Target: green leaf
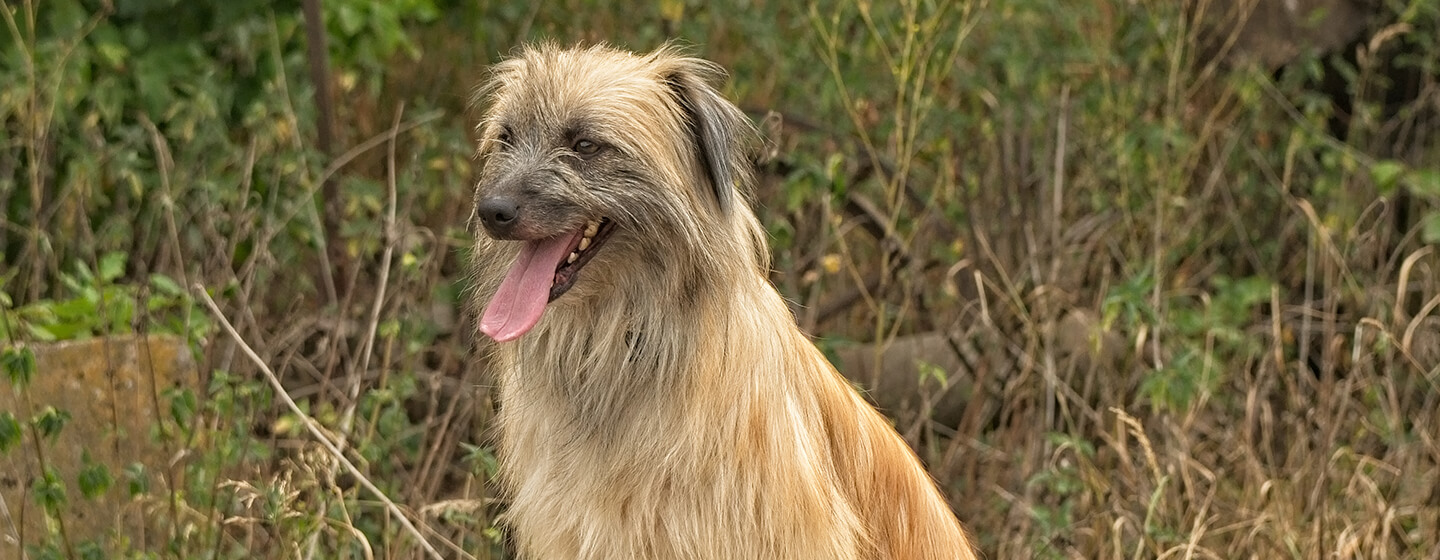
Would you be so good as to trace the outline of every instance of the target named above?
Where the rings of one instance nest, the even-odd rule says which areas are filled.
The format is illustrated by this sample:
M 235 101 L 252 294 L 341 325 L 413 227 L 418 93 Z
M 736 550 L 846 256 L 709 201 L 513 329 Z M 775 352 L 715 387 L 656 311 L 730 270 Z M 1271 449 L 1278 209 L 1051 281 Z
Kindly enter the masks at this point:
M 105 314 L 110 320 L 107 333 L 120 333 L 129 332 L 132 327 L 132 320 L 135 312 L 134 307 L 136 303 L 131 294 L 127 294 L 120 291 L 107 289 L 105 296 L 107 310 Z
M 99 302 L 101 293 L 92 291 L 94 297 L 79 298 L 58 302 L 52 305 L 51 309 L 57 322 L 74 323 L 81 325 L 96 321 L 100 311 Z
M 32 423 L 39 431 L 43 437 L 50 439 L 57 437 L 71 417 L 68 412 L 56 409 L 52 406 L 46 406 L 43 410 L 32 419 Z
M 45 327 L 31 323 L 25 323 L 24 326 L 34 340 L 45 342 L 52 342 L 59 339 L 55 333 Z
M 10 383 L 19 390 L 30 384 L 36 369 L 36 361 L 32 350 L 28 346 L 8 347 L 0 355 L 0 369 L 3 369 Z
M 680 22 L 683 18 L 686 6 L 684 0 L 659 0 L 659 11 L 661 16 L 666 20 L 672 22 Z
M 339 27 L 344 37 L 351 37 L 356 35 L 364 25 L 364 20 L 363 16 L 360 12 L 353 4 L 341 3 L 337 7 L 335 20 Z
M 1426 169 L 1424 170 L 1416 170 L 1406 175 L 1405 180 L 1407 187 L 1418 194 L 1430 197 L 1440 197 L 1440 169 Z
M 126 467 L 123 474 L 127 482 L 127 489 L 129 496 L 134 497 L 148 492 L 149 488 L 148 474 L 143 463 L 135 462 Z
M 945 369 L 934 364 L 922 360 L 917 363 L 919 371 L 919 382 L 923 387 L 927 379 L 933 379 L 937 381 L 942 388 L 948 385 L 948 375 Z
M 1440 243 L 1440 212 L 1436 212 L 1425 216 L 1422 221 L 1422 229 L 1421 234 L 1423 242 L 1430 244 Z
M 473 473 L 482 474 L 489 478 L 495 477 L 499 470 L 499 461 L 490 449 L 484 446 L 473 445 L 461 442 L 461 446 L 465 452 L 462 461 L 469 464 Z
M 118 42 L 103 41 L 96 44 L 96 51 L 102 61 L 112 69 L 122 69 L 129 54 L 128 49 L 122 44 Z
M 1244 278 L 1234 284 L 1235 296 L 1241 304 L 1246 306 L 1268 301 L 1271 297 L 1272 283 L 1266 278 L 1254 276 Z
M 81 560 L 103 560 L 109 557 L 109 554 L 101 544 L 92 540 L 88 540 L 81 543 L 77 548 L 77 552 Z
M 197 398 L 194 392 L 188 389 L 171 390 L 169 396 L 171 416 L 179 427 L 188 431 L 198 408 Z
M 105 493 L 111 485 L 113 480 L 104 464 L 94 462 L 86 451 L 82 455 L 82 467 L 78 475 L 78 484 L 82 494 L 87 499 L 94 499 Z
M 9 411 L 0 411 L 0 453 L 6 452 L 20 443 L 22 436 L 21 426 L 17 418 Z
M 109 252 L 102 256 L 99 263 L 99 275 L 102 283 L 110 283 L 123 275 L 127 258 L 126 253 L 117 251 Z
M 32 486 L 32 490 L 36 503 L 42 506 L 52 516 L 56 515 L 58 511 L 66 502 L 66 494 L 65 487 L 58 474 L 53 468 L 47 467 L 41 477 L 36 478 Z
M 825 164 L 825 174 L 830 183 L 830 187 L 833 194 L 838 197 L 845 196 L 847 189 L 847 176 L 845 172 L 845 159 L 843 154 L 839 153 L 835 153 L 828 158 Z
M 61 274 L 61 283 L 72 292 L 77 294 L 81 294 L 92 288 L 95 283 L 95 277 L 91 272 L 87 264 L 81 260 L 77 259 L 74 263 L 74 274 Z
M 1383 195 L 1389 195 L 1393 192 L 1405 170 L 1404 164 L 1394 160 L 1383 160 L 1373 165 L 1370 169 L 1371 176 L 1375 183 L 1379 191 Z
M 179 297 L 185 295 L 184 289 L 174 280 L 165 275 L 157 274 L 152 274 L 150 278 L 150 285 L 158 292 L 166 295 Z
M 1045 436 L 1054 446 L 1074 449 L 1080 455 L 1084 457 L 1095 457 L 1095 448 L 1094 444 L 1080 436 L 1063 432 L 1050 432 Z

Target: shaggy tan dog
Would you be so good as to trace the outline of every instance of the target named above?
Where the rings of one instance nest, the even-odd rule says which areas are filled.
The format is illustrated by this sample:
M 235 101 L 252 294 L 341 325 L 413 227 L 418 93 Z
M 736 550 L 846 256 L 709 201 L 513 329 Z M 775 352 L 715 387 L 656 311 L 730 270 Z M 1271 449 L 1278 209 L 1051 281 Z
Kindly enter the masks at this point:
M 826 559 L 952 560 L 974 558 L 971 543 L 917 458 L 887 422 L 852 389 L 800 331 L 766 274 L 769 266 L 765 235 L 745 200 L 753 175 L 744 153 L 753 133 L 749 120 L 711 86 L 724 75 L 717 66 L 664 48 L 641 56 L 604 47 L 568 49 L 540 44 L 498 65 L 481 95 L 488 108 L 479 129 L 482 176 L 477 187 L 475 219 L 488 235 L 477 235 L 475 269 L 482 331 L 497 343 L 490 346 L 501 384 L 500 450 L 511 501 L 507 516 L 522 557 L 533 559 Z

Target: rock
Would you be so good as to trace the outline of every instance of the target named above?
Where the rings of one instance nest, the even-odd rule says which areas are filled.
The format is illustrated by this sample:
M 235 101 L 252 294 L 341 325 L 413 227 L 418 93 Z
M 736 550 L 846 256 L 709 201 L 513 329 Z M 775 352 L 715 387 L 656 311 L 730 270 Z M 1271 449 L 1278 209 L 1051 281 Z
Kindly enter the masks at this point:
M 184 340 L 171 336 L 119 336 L 49 344 L 31 344 L 37 366 L 30 385 L 22 392 L 5 380 L 0 380 L 0 410 L 12 412 L 23 423 L 49 405 L 71 416 L 57 437 L 42 444 L 45 462 L 57 471 L 65 485 L 66 504 L 60 513 L 71 544 L 113 535 L 134 541 L 142 534 L 143 515 L 140 508 L 130 505 L 124 474 L 126 466 L 140 461 L 151 475 L 152 488 L 157 485 L 169 459 L 165 446 L 150 435 L 160 417 L 156 402 L 162 411 L 169 410 L 163 395 L 168 387 L 194 387 L 197 378 L 194 362 Z M 30 430 L 25 430 L 23 443 L 0 456 L 0 494 L 6 510 L 0 512 L 0 558 L 21 558 L 18 530 L 27 545 L 60 542 L 47 536 L 45 513 L 33 498 L 32 485 L 42 472 Z M 113 480 L 109 490 L 94 499 L 85 499 L 78 484 L 83 454 L 88 454 L 92 462 L 104 465 Z
M 1003 358 L 997 362 L 994 355 L 988 355 L 960 333 L 927 332 L 897 337 L 885 344 L 855 344 L 834 350 L 837 369 L 854 383 L 867 390 L 867 396 L 900 426 L 909 425 L 928 403 L 930 418 L 948 426 L 956 426 L 968 405 L 984 406 L 986 403 L 971 403 L 975 374 L 970 367 L 987 367 L 1003 376 L 1014 371 L 1014 364 Z M 1127 352 L 1125 340 L 1116 333 L 1105 330 L 1098 316 L 1089 310 L 1070 310 L 1061 320 L 1048 323 L 1042 327 L 1060 368 L 1097 368 L 1108 371 L 1119 371 Z M 922 367 L 936 367 L 944 373 L 945 383 L 933 376 L 922 374 Z
M 896 419 L 899 426 L 909 424 L 927 401 L 931 404 L 930 417 L 946 425 L 955 426 L 964 410 L 965 398 L 970 392 L 968 385 L 968 375 L 959 356 L 944 333 L 929 332 L 897 337 L 886 344 L 859 344 L 837 348 L 834 352 L 837 369 L 853 382 L 866 389 L 868 397 L 886 414 Z M 922 367 L 933 366 L 944 372 L 947 383 L 943 384 L 933 376 L 922 375 Z
M 1370 24 L 1372 15 L 1381 11 L 1369 0 L 1221 0 L 1209 4 L 1201 19 L 1210 56 L 1222 56 L 1231 61 L 1252 61 L 1271 69 L 1278 68 L 1309 48 L 1323 53 L 1332 51 L 1360 38 Z

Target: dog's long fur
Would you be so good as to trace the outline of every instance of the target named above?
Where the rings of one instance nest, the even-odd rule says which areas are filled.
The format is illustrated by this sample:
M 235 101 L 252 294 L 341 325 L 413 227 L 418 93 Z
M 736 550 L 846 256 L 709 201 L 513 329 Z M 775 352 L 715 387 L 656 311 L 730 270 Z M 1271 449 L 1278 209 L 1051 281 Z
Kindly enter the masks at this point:
M 786 305 L 768 281 L 766 235 L 746 203 L 752 173 L 745 152 L 754 132 L 745 116 L 711 86 L 724 75 L 716 65 L 665 48 L 640 56 L 602 46 L 568 49 L 546 44 L 527 48 L 498 66 L 477 100 L 488 107 L 480 126 L 478 202 L 502 194 L 523 199 L 512 239 L 534 239 L 567 234 L 602 216 L 615 221 L 615 232 L 583 269 L 572 289 L 550 302 L 539 324 L 515 341 L 490 345 L 500 384 L 499 434 L 504 476 L 511 499 L 507 518 L 520 553 L 527 559 L 697 559 L 953 560 L 975 558 L 970 542 L 918 459 L 888 423 L 856 393 L 797 328 Z M 477 232 L 474 271 L 478 306 L 489 304 L 521 246 Z M 570 149 L 579 136 L 600 143 L 602 150 L 584 159 Z

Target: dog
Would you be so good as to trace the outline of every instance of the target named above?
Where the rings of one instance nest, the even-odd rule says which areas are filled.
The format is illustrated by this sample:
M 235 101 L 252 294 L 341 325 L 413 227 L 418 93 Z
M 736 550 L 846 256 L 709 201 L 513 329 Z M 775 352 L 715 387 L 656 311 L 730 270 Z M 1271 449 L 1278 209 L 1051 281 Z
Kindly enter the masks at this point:
M 752 122 L 714 88 L 726 75 L 718 66 L 666 46 L 644 55 L 602 46 L 565 48 L 539 43 L 496 65 L 475 100 L 486 108 L 477 129 L 480 169 L 472 221 L 474 236 L 474 300 L 499 388 L 498 439 L 502 478 L 510 499 L 505 521 L 522 559 L 692 559 L 959 560 L 976 558 L 970 540 L 914 453 L 881 414 L 868 405 L 803 334 L 767 276 L 769 261 L 765 232 L 748 206 L 753 173 L 747 154 L 756 137 Z

